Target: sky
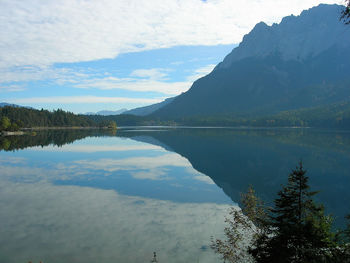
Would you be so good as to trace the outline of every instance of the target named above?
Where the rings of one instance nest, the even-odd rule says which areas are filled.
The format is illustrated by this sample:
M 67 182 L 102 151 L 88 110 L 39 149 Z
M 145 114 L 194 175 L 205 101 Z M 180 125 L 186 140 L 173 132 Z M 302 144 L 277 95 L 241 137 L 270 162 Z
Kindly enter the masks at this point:
M 76 113 L 95 112 L 102 110 L 118 110 L 124 108 L 130 109 L 159 102 L 187 91 L 195 80 L 209 73 L 242 39 L 258 22 L 263 21 L 269 25 L 280 22 L 285 15 L 299 15 L 301 11 L 322 3 L 335 4 L 343 4 L 343 0 L 249 0 L 117 0 L 0 0 L 0 102 L 4 102 L 52 110 L 58 108 Z

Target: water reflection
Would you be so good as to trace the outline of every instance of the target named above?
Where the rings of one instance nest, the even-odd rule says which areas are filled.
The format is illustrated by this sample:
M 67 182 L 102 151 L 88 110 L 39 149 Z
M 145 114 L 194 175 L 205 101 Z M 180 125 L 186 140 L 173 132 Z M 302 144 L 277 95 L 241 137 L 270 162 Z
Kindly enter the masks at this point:
M 223 217 L 229 204 L 238 201 L 240 192 L 245 191 L 250 183 L 267 202 L 273 200 L 281 184 L 285 183 L 287 175 L 300 159 L 304 161 L 313 189 L 320 190 L 319 200 L 326 205 L 327 210 L 337 216 L 337 224 L 341 226 L 343 216 L 350 211 L 348 203 L 350 199 L 350 137 L 348 132 L 305 130 L 288 130 L 192 129 L 148 129 L 118 130 L 116 135 L 87 130 L 83 131 L 56 131 L 40 132 L 35 136 L 0 137 L 0 143 L 5 151 L 0 152 L 0 222 L 0 244 L 2 248 L 1 261 L 10 262 L 44 261 L 49 262 L 145 262 L 150 260 L 153 251 L 157 251 L 160 262 L 216 262 L 215 256 L 207 249 L 211 234 L 216 236 L 223 231 Z
M 37 262 L 41 261 L 54 263 L 67 262 L 149 262 L 152 256 L 153 251 L 157 251 L 159 262 L 218 262 L 217 258 L 207 249 L 211 235 L 217 235 L 222 232 L 223 217 L 227 212 L 227 205 L 208 204 L 180 203 L 168 201 L 121 195 L 113 191 L 100 190 L 95 188 L 68 186 L 62 187 L 43 182 L 29 184 L 6 182 L 2 180 L 0 186 L 0 220 L 2 224 L 0 230 L 1 262 Z
M 13 165 L 0 167 L 3 171 L 4 176 L 8 175 L 11 179 L 19 182 L 45 180 L 57 185 L 75 185 L 105 189 L 114 189 L 120 193 L 180 202 L 204 202 L 231 203 L 230 199 L 217 187 L 209 177 L 195 170 L 187 159 L 175 153 L 166 151 L 162 147 L 119 137 L 88 137 L 81 141 L 56 147 L 55 146 L 31 147 L 15 154 L 16 158 L 21 157 L 26 157 L 28 162 Z M 45 171 L 39 172 L 40 168 Z
M 2 225 L 0 230 L 1 262 L 24 262 L 33 261 L 54 262 L 147 262 L 151 259 L 153 251 L 157 251 L 158 259 L 162 262 L 218 262 L 217 258 L 208 248 L 211 235 L 219 236 L 223 229 L 224 216 L 231 201 L 213 182 L 209 177 L 194 170 L 187 159 L 173 152 L 169 152 L 160 146 L 120 137 L 87 137 L 76 141 L 72 144 L 34 146 L 30 144 L 28 148 L 17 152 L 9 151 L 0 153 L 0 221 Z
M 22 136 L 0 136 L 0 150 L 9 151 L 24 149 L 29 147 L 40 146 L 42 147 L 50 145 L 60 146 L 71 143 L 89 136 L 114 136 L 117 132 L 112 130 L 94 129 L 69 129 L 67 130 L 45 130 L 34 132 L 27 132 Z
M 271 203 L 282 184 L 286 182 L 287 176 L 300 160 L 303 160 L 304 164 L 308 171 L 312 188 L 321 192 L 317 197 L 319 201 L 325 204 L 327 211 L 333 214 L 336 218 L 336 224 L 340 226 L 344 223 L 343 216 L 350 212 L 349 202 L 350 194 L 348 190 L 350 186 L 350 133 L 345 131 L 332 131 L 305 129 L 264 129 L 260 130 L 228 129 L 172 129 L 167 132 L 138 133 L 134 132 L 123 132 L 118 135 L 158 145 L 166 145 L 167 149 L 174 151 L 187 159 L 196 170 L 210 177 L 234 201 L 239 200 L 239 194 L 246 189 L 249 185 L 253 185 L 257 192 L 267 203 Z
M 207 186 L 214 181 L 235 203 L 239 198 L 239 193 L 245 190 L 249 185 L 253 185 L 260 196 L 268 202 L 272 201 L 281 184 L 285 183 L 287 175 L 301 158 L 307 168 L 312 188 L 321 191 L 317 198 L 326 205 L 327 210 L 336 216 L 338 224 L 342 223 L 344 215 L 349 212 L 350 208 L 347 204 L 350 197 L 349 187 L 350 183 L 350 133 L 345 131 L 332 131 L 305 129 L 185 129 L 171 129 L 158 127 L 154 129 L 136 128 L 118 130 L 116 137 L 125 138 L 124 145 L 120 139 L 117 144 L 114 136 L 109 138 L 105 132 L 87 130 L 83 131 L 51 131 L 27 138 L 23 136 L 19 136 L 9 144 L 18 148 L 37 145 L 42 145 L 31 149 L 33 158 L 39 156 L 32 151 L 56 152 L 51 162 L 52 168 L 65 169 L 67 174 L 54 182 L 58 184 L 75 184 L 117 190 L 127 194 L 166 199 L 181 201 L 198 201 L 202 198 L 207 202 L 206 195 Z M 196 181 L 202 182 L 202 185 L 197 185 L 197 189 L 202 188 L 202 197 L 191 198 L 191 184 Z M 188 189 L 187 194 L 180 193 L 176 199 L 177 186 Z M 210 201 L 224 202 L 223 198 L 217 196 Z M 62 147 L 40 147 L 51 144 L 57 145 Z M 136 179 L 144 182 L 134 184 Z M 191 183 L 185 182 L 190 178 Z M 176 177 L 183 177 L 177 181 Z M 90 136 L 82 141 L 85 136 Z M 97 138 L 106 140 L 94 140 Z M 64 155 L 58 153 L 64 151 Z

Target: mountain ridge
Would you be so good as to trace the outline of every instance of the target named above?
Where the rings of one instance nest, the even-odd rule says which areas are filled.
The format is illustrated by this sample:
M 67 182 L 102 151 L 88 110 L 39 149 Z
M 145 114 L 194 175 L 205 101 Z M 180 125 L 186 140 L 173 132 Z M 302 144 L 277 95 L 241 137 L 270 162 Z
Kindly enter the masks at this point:
M 114 111 L 108 110 L 103 110 L 96 112 L 87 112 L 82 115 L 101 115 L 103 116 L 116 115 L 124 113 L 124 112 L 128 110 L 126 108 L 122 108 L 122 109 Z
M 338 45 L 345 42 L 350 39 L 349 35 L 344 34 L 348 27 L 339 21 L 338 17 L 340 17 L 343 7 L 338 5 L 331 5 L 321 4 L 317 6 L 304 11 L 298 16 L 291 15 L 283 18 L 279 24 L 275 23 L 270 26 L 263 22 L 258 23 L 249 33 L 244 36 L 240 45 L 224 58 L 223 62 L 218 65 L 220 67 L 227 67 L 233 62 L 247 57 L 258 56 L 266 56 L 276 52 L 281 54 L 283 59 L 288 60 L 302 60 L 310 57 L 314 57 L 334 45 Z M 318 42 L 313 41 L 318 37 Z M 322 35 L 318 34 L 323 30 Z M 302 26 L 303 31 L 299 31 Z M 337 39 L 340 35 L 341 39 Z
M 159 103 L 154 104 L 142 107 L 135 108 L 124 112 L 121 114 L 129 114 L 139 116 L 145 116 L 150 114 L 161 108 L 170 103 L 176 98 L 174 97 L 170 97 L 172 98 L 168 98 L 163 101 Z
M 266 115 L 277 114 L 282 111 L 326 105 L 350 99 L 348 72 L 350 65 L 350 30 L 338 18 L 342 7 L 337 5 L 321 5 L 302 12 L 300 16 L 292 16 L 282 19 L 281 23 L 268 26 L 263 23 L 257 24 L 251 32 L 245 36 L 242 42 L 209 74 L 195 81 L 188 91 L 178 96 L 170 103 L 152 113 L 150 117 L 177 120 L 188 117 L 215 115 L 247 116 L 254 115 Z

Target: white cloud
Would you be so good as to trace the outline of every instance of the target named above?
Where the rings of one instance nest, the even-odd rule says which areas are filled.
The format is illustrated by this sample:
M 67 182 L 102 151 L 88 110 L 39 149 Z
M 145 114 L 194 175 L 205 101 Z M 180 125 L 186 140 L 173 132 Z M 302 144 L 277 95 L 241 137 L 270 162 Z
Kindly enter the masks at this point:
M 89 171 L 97 170 L 101 170 L 105 171 L 112 172 L 123 170 L 150 170 L 154 171 L 158 169 L 162 169 L 168 166 L 185 167 L 186 168 L 192 167 L 188 160 L 180 155 L 171 153 L 167 153 L 160 156 L 150 157 L 134 157 L 122 159 L 107 159 L 107 158 L 95 160 L 82 160 L 74 161 L 72 166 L 68 167 L 68 169 L 74 168 L 76 166 L 80 169 L 91 170 Z
M 168 74 L 165 72 L 170 70 L 165 69 L 159 69 L 155 68 L 153 69 L 138 69 L 131 72 L 130 76 L 137 77 L 145 78 L 156 79 L 158 80 L 163 79 L 168 75 Z
M 129 78 L 121 78 L 123 79 L 115 78 L 108 77 L 106 78 L 99 78 L 82 80 L 81 83 L 74 85 L 75 88 L 92 89 L 108 90 L 115 89 L 119 89 L 132 91 L 145 92 L 157 92 L 169 95 L 177 95 L 188 90 L 191 86 L 192 82 L 188 81 L 170 82 L 166 82 L 154 79 L 142 79 L 138 80 Z
M 27 160 L 26 158 L 20 157 L 8 157 L 2 156 L 2 158 L 0 160 L 0 164 L 22 164 L 26 162 Z
M 120 89 L 132 91 L 145 92 L 157 92 L 172 96 L 177 95 L 188 90 L 191 86 L 193 82 L 197 79 L 206 75 L 214 69 L 215 65 L 214 64 L 210 64 L 203 67 L 196 69 L 191 75 L 187 77 L 186 81 L 177 81 L 175 82 L 165 81 L 168 75 L 169 69 L 138 69 L 131 72 L 129 78 L 123 78 L 109 77 L 81 80 L 79 84 L 73 86 L 77 88 L 94 89 L 107 90 L 116 89 Z M 142 78 L 143 79 L 138 79 L 134 77 Z
M 188 81 L 192 82 L 208 74 L 214 69 L 216 65 L 214 64 L 210 64 L 208 65 L 195 70 L 194 74 L 188 77 Z
M 0 86 L 0 92 L 16 92 L 25 90 L 25 88 L 24 88 L 20 85 L 12 84 L 14 85 Z
M 229 206 L 209 203 L 198 204 L 190 203 L 180 203 L 122 195 L 110 190 L 104 190 L 75 186 L 56 186 L 43 182 L 32 184 L 14 183 L 4 180 L 0 177 L 0 199 L 5 201 L 0 202 L 0 219 L 1 223 L 0 234 L 0 243 L 3 251 L 2 257 L 8 258 L 8 262 L 27 262 L 31 260 L 35 262 L 70 262 L 76 259 L 80 262 L 149 262 L 156 250 L 160 262 L 178 263 L 199 261 L 203 263 L 220 262 L 219 258 L 210 249 L 200 250 L 204 246 L 210 246 L 210 236 L 223 237 L 224 217 L 228 212 Z
M 202 182 L 213 185 L 215 184 L 213 180 L 208 176 L 204 175 L 197 175 L 199 176 L 195 176 L 194 179 L 195 179 Z
M 25 103 L 30 104 L 39 103 L 56 104 L 54 103 L 65 104 L 82 104 L 105 103 L 137 103 L 150 104 L 157 103 L 163 100 L 162 98 L 156 99 L 138 98 L 116 97 L 109 97 L 87 96 L 54 96 L 52 97 L 39 97 L 21 98 L 11 99 L 10 102 L 13 103 L 23 104 Z
M 49 81 L 58 85 L 69 85 L 76 88 L 85 89 L 91 89 L 108 90 L 117 89 L 141 92 L 157 92 L 165 94 L 169 96 L 174 96 L 186 91 L 190 88 L 195 77 L 200 75 L 196 70 L 193 76 L 185 81 L 179 81 L 171 82 L 167 79 L 170 69 L 138 69 L 131 72 L 128 77 L 117 77 L 108 72 L 103 73 L 97 73 L 88 69 L 82 70 L 78 70 L 71 68 L 57 68 L 50 66 L 44 66 L 40 67 L 32 66 L 25 66 L 23 67 L 17 67 L 6 69 L 0 69 L 0 83 L 15 83 L 17 84 L 6 85 L 0 86 L 0 91 L 21 91 L 25 89 L 25 85 L 17 83 L 42 80 Z M 148 101 L 145 103 L 154 103 Z
M 277 22 L 284 16 L 292 14 L 298 14 L 302 10 L 321 3 L 344 3 L 339 0 L 296 0 L 292 1 L 278 0 L 254 0 L 250 1 L 242 0 L 208 0 L 204 2 L 199 0 L 178 1 L 174 0 L 152 0 L 148 1 L 130 0 L 90 0 L 86 1 L 72 0 L 43 1 L 39 0 L 25 1 L 2 0 L 0 4 L 0 67 L 7 67 L 31 65 L 39 66 L 52 64 L 58 62 L 71 62 L 88 61 L 106 58 L 113 58 L 121 53 L 183 45 L 210 45 L 238 43 L 247 32 L 259 21 L 264 21 L 268 23 Z
M 88 75 L 78 71 L 74 71 L 73 69 L 67 68 L 54 68 L 50 66 L 19 66 L 17 67 L 0 68 L 1 83 L 14 82 L 33 81 L 51 79 L 49 80 L 64 81 L 71 82 L 72 80 L 77 79 L 84 77 L 88 77 L 91 73 Z
M 136 179 L 140 179 L 145 180 L 145 179 L 150 180 L 163 180 L 167 179 L 167 169 L 163 168 L 159 168 L 161 169 L 156 169 L 144 171 L 131 172 L 131 176 Z

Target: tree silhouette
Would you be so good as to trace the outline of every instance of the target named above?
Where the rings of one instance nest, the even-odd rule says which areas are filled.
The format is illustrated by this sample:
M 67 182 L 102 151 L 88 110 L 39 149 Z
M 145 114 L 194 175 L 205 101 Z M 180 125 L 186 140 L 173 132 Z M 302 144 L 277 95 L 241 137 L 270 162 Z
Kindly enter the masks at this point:
M 346 24 L 350 24 L 350 0 L 346 0 L 345 3 L 346 3 L 346 7 L 345 8 L 342 12 L 341 18 L 344 22 Z
M 336 247 L 335 239 L 335 235 L 331 230 L 332 221 L 331 217 L 325 215 L 323 206 L 315 203 L 312 198 L 318 192 L 311 192 L 308 183 L 308 178 L 301 162 L 298 167 L 289 174 L 287 183 L 278 194 L 278 198 L 275 201 L 275 206 L 271 211 L 270 219 L 266 223 L 271 231 L 268 235 L 260 238 L 257 241 L 256 247 L 251 250 L 252 253 L 257 262 L 284 262 L 288 263 L 301 262 L 331 262 L 331 250 Z
M 254 189 L 250 187 L 246 193 L 241 195 L 242 210 L 233 207 L 225 221 L 228 225 L 224 230 L 226 240 L 212 239 L 211 248 L 226 262 L 285 263 L 350 263 L 350 216 L 348 217 L 349 223 L 345 231 L 335 232 L 332 229 L 333 217 L 325 215 L 323 206 L 314 202 L 313 198 L 317 193 L 310 190 L 307 177 L 301 161 L 298 166 L 289 174 L 287 183 L 278 193 L 278 197 L 274 200 L 274 208 L 268 208 L 256 197 Z

